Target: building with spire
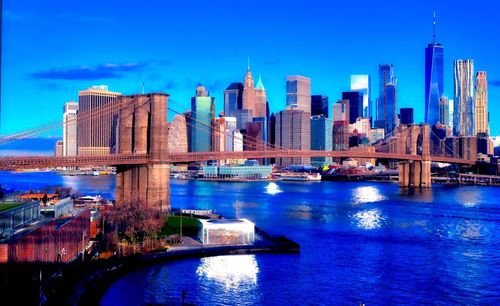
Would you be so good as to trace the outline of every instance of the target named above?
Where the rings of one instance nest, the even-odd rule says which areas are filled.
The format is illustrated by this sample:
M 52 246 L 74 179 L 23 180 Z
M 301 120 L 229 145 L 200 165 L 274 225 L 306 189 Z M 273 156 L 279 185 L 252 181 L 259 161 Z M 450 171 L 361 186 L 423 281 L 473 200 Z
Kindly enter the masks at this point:
M 476 133 L 489 135 L 489 124 L 488 101 L 488 93 L 486 73 L 485 71 L 478 71 L 476 75 L 476 82 L 475 87 L 476 91 L 475 98 L 475 115 Z
M 432 125 L 438 124 L 440 117 L 440 99 L 444 92 L 444 47 L 436 41 L 436 20 L 434 12 L 433 27 L 433 42 L 429 44 L 425 50 L 425 123 Z
M 474 61 L 470 58 L 465 60 L 458 60 L 454 61 L 454 87 L 453 126 L 453 134 L 456 136 L 476 136 L 475 128 L 476 128 L 474 121 L 475 119 L 474 110 L 475 112 L 474 101 Z
M 266 118 L 267 120 L 267 97 L 265 88 L 262 82 L 261 76 L 259 74 L 259 78 L 257 84 L 255 88 L 255 110 L 253 114 L 253 117 L 258 118 Z
M 254 81 L 250 68 L 250 62 L 248 62 L 248 66 L 247 71 L 245 75 L 243 85 L 242 108 L 244 110 L 249 110 L 250 112 L 250 120 L 254 117 L 255 109 L 256 109 L 255 102 L 256 104 L 255 98 L 255 94 Z

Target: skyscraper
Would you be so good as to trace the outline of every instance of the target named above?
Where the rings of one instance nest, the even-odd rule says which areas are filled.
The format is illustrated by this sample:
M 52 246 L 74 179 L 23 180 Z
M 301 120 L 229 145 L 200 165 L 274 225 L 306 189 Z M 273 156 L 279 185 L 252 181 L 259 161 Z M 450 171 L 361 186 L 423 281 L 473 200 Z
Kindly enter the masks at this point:
M 312 95 L 311 98 L 311 116 L 319 116 L 321 115 L 326 118 L 328 117 L 328 97 L 323 95 Z
M 466 60 L 458 60 L 454 61 L 454 105 L 453 109 L 454 113 L 453 120 L 453 134 L 456 136 L 476 136 L 475 130 L 474 101 L 474 63 L 472 59 L 468 59 Z
M 396 113 L 396 100 L 395 91 L 396 81 L 394 76 L 394 72 L 393 65 L 389 64 L 383 64 L 379 66 L 379 96 L 377 100 L 377 112 L 376 116 L 375 127 L 380 128 L 384 128 L 386 133 L 386 134 L 390 132 L 387 129 L 388 126 L 392 126 L 392 122 L 395 121 Z M 388 86 L 391 85 L 390 92 L 388 94 Z
M 363 94 L 360 92 L 354 91 L 350 91 L 352 92 L 343 92 L 342 95 L 342 99 L 345 100 L 349 100 L 349 124 L 351 124 L 355 123 L 357 118 L 363 118 Z
M 185 115 L 175 115 L 172 120 L 172 121 L 168 123 L 168 148 L 169 152 L 174 152 L 183 153 L 188 152 L 188 127 Z
M 348 121 L 350 116 L 349 115 L 349 108 L 350 110 L 349 104 L 349 100 L 340 100 L 336 102 L 338 103 L 333 104 L 332 107 L 332 113 L 333 121 Z
M 332 151 L 332 119 L 320 115 L 311 117 L 311 130 L 310 134 L 311 140 L 311 150 L 317 150 Z M 311 157 L 311 164 L 314 166 L 321 167 L 332 162 L 331 157 Z
M 450 109 L 449 105 L 450 105 L 448 98 L 446 96 L 442 96 L 440 99 L 439 106 L 439 123 L 449 127 L 450 125 L 450 120 L 449 122 L 450 114 Z
M 476 91 L 475 112 L 476 133 L 489 135 L 489 124 L 488 101 L 488 93 L 486 73 L 485 71 L 478 71 L 476 75 L 476 82 L 475 87 Z
M 340 151 L 349 149 L 349 111 L 350 109 L 349 104 L 349 100 L 340 100 L 332 106 L 333 117 L 332 138 L 332 149 L 336 151 Z
M 396 128 L 397 124 L 397 92 L 395 83 L 390 83 L 385 86 L 385 121 L 385 134 L 389 134 Z
M 63 137 L 62 156 L 77 156 L 77 122 L 78 106 L 78 102 L 70 101 L 66 102 L 63 108 Z
M 210 97 L 208 92 L 204 86 L 199 85 L 196 90 L 196 96 L 191 98 L 191 126 L 190 147 L 192 152 L 204 152 L 211 151 L 211 138 L 212 134 L 211 127 L 212 124 L 211 119 L 211 111 L 215 104 L 215 98 Z
M 355 91 L 363 93 L 363 108 L 362 117 L 372 120 L 372 105 L 370 93 L 370 79 L 369 75 L 351 75 L 351 85 L 350 87 L 351 91 Z
M 242 109 L 243 86 L 243 83 L 233 82 L 228 86 L 224 92 L 224 116 L 235 116 L 236 110 Z
M 299 150 L 310 150 L 310 113 L 301 110 L 291 109 L 285 109 L 277 114 L 276 119 L 276 138 L 275 136 L 276 146 L 286 149 Z M 293 164 L 310 164 L 310 157 L 296 157 L 294 158 L 278 158 L 277 163 L 281 166 L 287 166 Z
M 311 114 L 311 79 L 306 77 L 297 75 L 298 76 L 288 76 L 286 80 L 286 102 L 287 108 L 292 109 L 301 110 Z
M 259 78 L 257 84 L 255 88 L 255 110 L 253 115 L 254 119 L 255 117 L 266 118 L 267 120 L 267 100 L 266 91 L 262 82 L 261 76 L 259 74 Z
M 77 155 L 94 155 L 109 154 L 115 151 L 116 147 L 116 129 L 118 122 L 119 107 L 111 109 L 117 103 L 117 99 L 121 94 L 117 92 L 108 91 L 108 86 L 102 85 L 100 86 L 93 86 L 85 90 L 79 91 L 79 106 L 77 124 Z
M 250 112 L 250 122 L 253 117 L 255 112 L 255 97 L 254 78 L 253 80 L 252 74 L 250 70 L 250 65 L 248 65 L 248 67 L 247 71 L 245 75 L 243 86 L 242 109 L 251 111 Z
M 434 13 L 433 28 L 433 42 L 429 44 L 425 50 L 425 115 L 424 122 L 433 125 L 437 124 L 439 121 L 440 107 L 440 99 L 444 92 L 444 48 L 440 43 L 436 42 L 435 30 L 436 26 L 435 14 Z
M 403 124 L 413 124 L 414 122 L 413 112 L 413 108 L 401 108 L 400 111 L 400 123 Z

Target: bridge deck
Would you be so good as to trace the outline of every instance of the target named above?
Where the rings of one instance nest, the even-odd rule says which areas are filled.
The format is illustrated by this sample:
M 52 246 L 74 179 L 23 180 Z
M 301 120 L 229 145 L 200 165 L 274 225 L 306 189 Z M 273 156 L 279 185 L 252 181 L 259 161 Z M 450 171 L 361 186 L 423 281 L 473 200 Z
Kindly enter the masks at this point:
M 136 165 L 152 163 L 186 163 L 200 161 L 238 159 L 277 158 L 306 157 L 360 158 L 370 158 L 403 161 L 419 161 L 423 160 L 422 156 L 418 155 L 386 153 L 382 152 L 340 151 L 298 150 L 265 150 L 263 151 L 212 152 L 170 153 L 166 160 L 151 160 L 148 154 L 115 154 L 91 156 L 68 156 L 64 157 L 38 156 L 0 157 L 0 169 L 6 170 L 16 168 L 38 168 L 72 166 L 106 166 L 129 165 Z M 435 162 L 466 165 L 474 165 L 475 161 L 443 156 L 430 156 L 430 161 Z

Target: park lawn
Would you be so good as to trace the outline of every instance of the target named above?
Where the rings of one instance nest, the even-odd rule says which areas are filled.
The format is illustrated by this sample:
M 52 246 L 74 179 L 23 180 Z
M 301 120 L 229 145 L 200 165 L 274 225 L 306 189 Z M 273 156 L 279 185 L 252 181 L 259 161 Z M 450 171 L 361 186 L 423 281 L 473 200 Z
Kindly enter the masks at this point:
M 17 203 L 7 202 L 5 203 L 0 203 L 0 212 L 11 208 L 20 205 L 20 203 Z
M 161 231 L 161 236 L 166 236 L 174 234 L 180 234 L 180 222 L 181 216 L 169 216 L 163 227 Z M 182 218 L 182 234 L 185 236 L 198 236 L 198 229 L 199 223 L 197 219 L 184 216 Z

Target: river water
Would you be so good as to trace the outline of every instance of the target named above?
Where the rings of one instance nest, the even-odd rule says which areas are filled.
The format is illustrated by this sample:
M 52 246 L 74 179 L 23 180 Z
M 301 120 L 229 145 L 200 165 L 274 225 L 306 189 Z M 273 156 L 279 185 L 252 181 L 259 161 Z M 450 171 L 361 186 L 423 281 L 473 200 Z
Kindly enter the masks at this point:
M 100 302 L 105 305 L 180 304 L 182 291 L 186 290 L 185 302 L 200 305 L 322 305 L 343 304 L 390 305 L 413 304 L 459 305 L 499 304 L 500 297 L 500 187 L 435 185 L 432 189 L 411 193 L 405 192 L 392 183 L 322 182 L 318 183 L 270 182 L 235 183 L 191 181 L 171 181 L 171 205 L 175 208 L 211 209 L 227 217 L 248 218 L 269 233 L 285 235 L 301 245 L 301 254 L 275 254 L 224 256 L 200 259 L 191 259 L 152 266 L 126 275 L 111 286 Z M 71 186 L 85 194 L 99 194 L 111 197 L 114 187 L 114 177 L 64 177 L 54 174 L 2 174 L 0 183 L 12 188 L 38 188 L 48 185 L 62 185 Z

